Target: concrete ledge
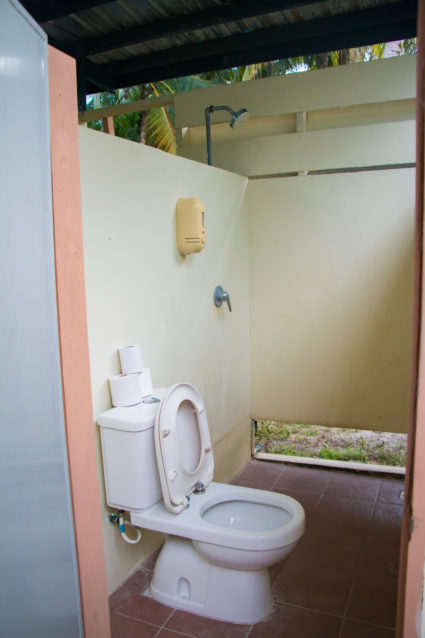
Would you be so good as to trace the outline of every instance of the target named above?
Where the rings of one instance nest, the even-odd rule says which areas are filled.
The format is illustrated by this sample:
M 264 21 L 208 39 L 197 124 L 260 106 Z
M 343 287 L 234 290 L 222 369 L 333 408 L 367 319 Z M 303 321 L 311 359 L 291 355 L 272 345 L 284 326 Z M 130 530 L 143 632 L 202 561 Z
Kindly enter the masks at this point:
M 395 474 L 404 476 L 406 470 L 404 467 L 380 465 L 346 461 L 339 461 L 317 458 L 292 456 L 268 453 L 258 453 L 253 456 L 258 460 L 262 460 L 293 463 L 335 468 L 369 472 Z

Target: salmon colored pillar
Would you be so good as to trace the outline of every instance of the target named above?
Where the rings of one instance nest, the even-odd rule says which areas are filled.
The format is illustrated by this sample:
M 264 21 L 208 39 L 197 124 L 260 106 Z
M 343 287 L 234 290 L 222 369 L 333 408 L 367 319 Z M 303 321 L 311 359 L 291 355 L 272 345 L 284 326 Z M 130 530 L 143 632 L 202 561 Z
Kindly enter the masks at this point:
M 80 181 L 76 75 L 75 60 L 49 46 L 50 123 L 51 133 L 52 191 L 58 316 L 64 408 L 70 478 L 84 634 L 85 638 L 110 638 L 108 598 L 98 482 L 92 409 L 84 276 Z
M 415 268 L 413 352 L 412 363 L 412 385 L 406 473 L 405 482 L 405 502 L 402 529 L 396 634 L 397 638 L 419 638 L 425 629 L 421 627 L 423 599 L 425 550 L 425 303 L 424 194 L 425 184 L 424 157 L 425 129 L 424 125 L 425 91 L 425 0 L 418 0 L 418 21 L 417 88 L 416 183 Z

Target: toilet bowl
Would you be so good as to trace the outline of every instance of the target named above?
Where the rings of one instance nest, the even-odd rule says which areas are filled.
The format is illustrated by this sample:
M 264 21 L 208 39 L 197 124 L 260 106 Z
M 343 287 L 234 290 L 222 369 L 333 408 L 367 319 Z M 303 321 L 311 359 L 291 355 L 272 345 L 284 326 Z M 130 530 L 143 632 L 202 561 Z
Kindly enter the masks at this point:
M 168 536 L 156 562 L 149 592 L 153 598 L 172 607 L 229 622 L 254 623 L 267 617 L 274 609 L 267 567 L 285 558 L 303 534 L 305 518 L 303 508 L 295 499 L 283 494 L 213 482 L 213 457 L 205 409 L 199 392 L 191 385 L 182 383 L 156 393 L 162 398 L 160 405 L 147 404 L 110 410 L 99 417 L 101 429 L 105 477 L 108 504 L 129 511 L 131 523 L 135 526 L 164 533 Z
M 202 521 L 212 525 L 229 531 L 229 538 L 220 540 L 220 544 L 199 540 L 192 541 L 200 554 L 214 564 L 241 570 L 261 569 L 280 561 L 289 553 L 296 543 L 304 523 L 304 513 L 299 503 L 288 497 L 278 494 L 244 488 L 235 488 L 231 490 L 220 490 L 219 494 L 202 505 L 200 513 Z

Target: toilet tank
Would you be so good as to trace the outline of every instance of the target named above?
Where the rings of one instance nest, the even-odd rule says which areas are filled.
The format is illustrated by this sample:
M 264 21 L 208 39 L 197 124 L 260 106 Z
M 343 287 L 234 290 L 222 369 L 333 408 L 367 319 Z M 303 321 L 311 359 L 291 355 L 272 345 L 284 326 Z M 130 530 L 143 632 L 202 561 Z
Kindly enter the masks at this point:
M 98 418 L 101 434 L 102 453 L 107 504 L 111 507 L 119 509 L 140 511 L 149 508 L 162 499 L 162 494 L 157 467 L 154 440 L 154 421 L 160 403 L 143 403 L 128 407 L 115 407 L 101 414 Z M 168 390 L 161 388 L 154 391 L 153 396 L 162 399 Z

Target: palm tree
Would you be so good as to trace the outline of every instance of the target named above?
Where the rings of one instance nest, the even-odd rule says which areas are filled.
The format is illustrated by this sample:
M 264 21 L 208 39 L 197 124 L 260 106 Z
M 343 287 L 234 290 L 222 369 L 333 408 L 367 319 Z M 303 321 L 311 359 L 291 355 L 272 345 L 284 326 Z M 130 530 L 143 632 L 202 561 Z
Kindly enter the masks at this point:
M 176 154 L 176 141 L 174 127 L 174 110 L 172 106 L 168 106 L 147 111 L 121 115 L 114 118 L 115 132 L 117 136 L 156 147 L 167 152 Z M 150 97 L 169 94 L 211 86 L 220 82 L 202 78 L 197 76 L 189 76 L 181 78 L 156 82 L 114 91 L 101 93 L 90 96 L 87 106 L 88 109 L 95 109 L 110 105 L 143 99 Z M 103 125 L 101 119 L 88 123 L 89 128 L 101 130 Z
M 283 75 L 302 70 L 311 70 L 351 63 L 380 59 L 386 55 L 386 42 L 367 46 L 262 63 L 238 67 L 179 78 L 151 83 L 90 96 L 86 107 L 90 109 L 167 94 L 173 94 L 189 90 L 208 87 L 219 84 L 231 84 L 266 77 Z M 174 110 L 172 105 L 150 110 L 151 111 L 120 115 L 114 118 L 115 135 L 152 146 L 171 153 L 176 153 L 176 142 L 174 126 Z M 396 55 L 415 53 L 417 49 L 415 38 L 400 41 L 392 52 Z M 102 121 L 89 122 L 89 128 L 102 129 Z

